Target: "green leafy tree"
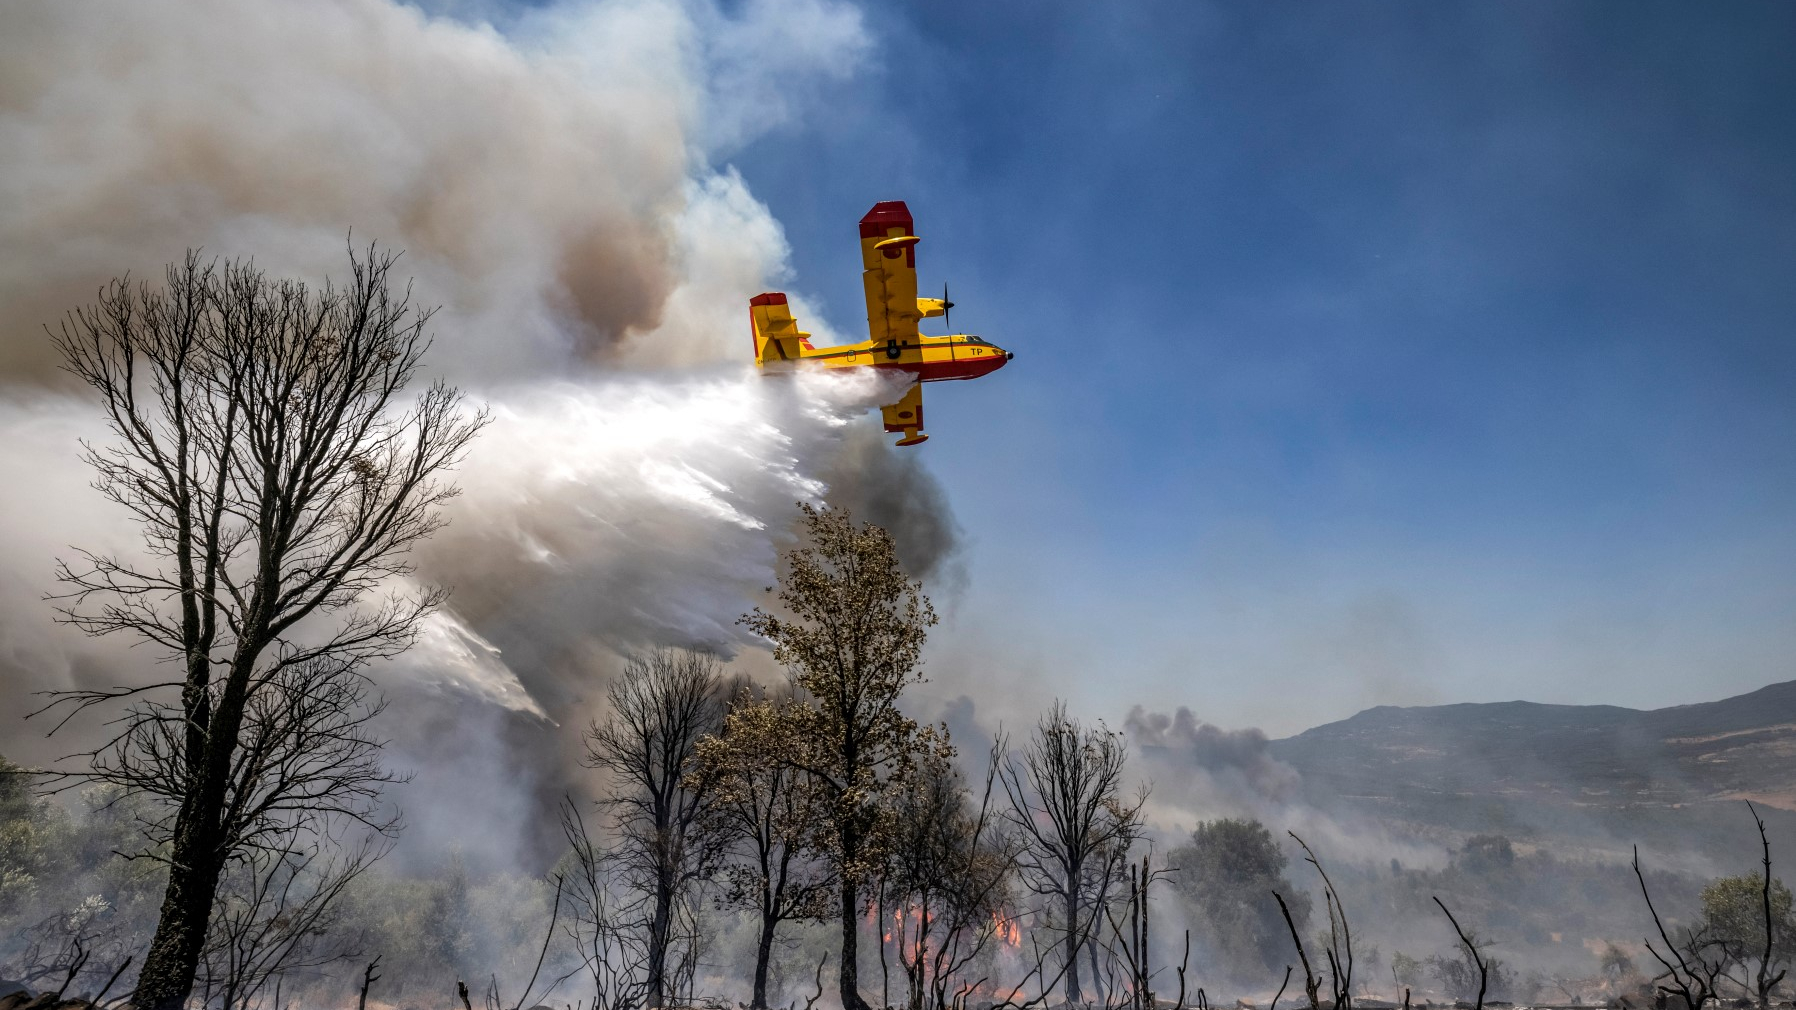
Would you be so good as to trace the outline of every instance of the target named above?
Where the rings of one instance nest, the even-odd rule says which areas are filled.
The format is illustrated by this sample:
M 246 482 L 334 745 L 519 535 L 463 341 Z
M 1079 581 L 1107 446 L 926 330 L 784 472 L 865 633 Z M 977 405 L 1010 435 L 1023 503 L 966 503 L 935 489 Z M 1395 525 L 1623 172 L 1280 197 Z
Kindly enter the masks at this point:
M 1481 941 L 1476 933 L 1467 933 L 1467 941 L 1458 945 L 1451 956 L 1436 954 L 1427 960 L 1427 966 L 1447 994 L 1455 999 L 1468 1000 L 1478 995 L 1481 987 L 1481 975 L 1478 959 L 1482 959 L 1484 971 L 1487 975 L 1484 995 L 1488 998 L 1506 997 L 1514 986 L 1515 974 L 1511 967 L 1488 953 L 1489 941 Z
M 1400 990 L 1420 985 L 1424 977 L 1425 963 L 1401 951 L 1395 951 L 1392 956 L 1390 965 L 1394 983 Z
M 1292 895 L 1295 889 L 1284 873 L 1288 860 L 1267 828 L 1256 820 L 1227 818 L 1198 824 L 1188 844 L 1172 851 L 1167 860 L 1175 868 L 1174 889 L 1192 911 L 1199 936 L 1244 976 L 1276 968 L 1286 962 L 1287 929 L 1271 891 Z M 1294 922 L 1301 930 L 1309 919 L 1311 904 L 1308 894 L 1296 893 L 1289 903 Z
M 1754 978 L 1764 978 L 1760 1000 L 1769 1003 L 1769 992 L 1784 976 L 1792 948 L 1796 950 L 1796 921 L 1792 917 L 1792 891 L 1779 879 L 1771 879 L 1768 895 L 1771 926 L 1771 944 L 1766 958 L 1766 878 L 1758 873 L 1716 879 L 1704 888 L 1701 895 L 1703 936 L 1723 950 L 1730 963 L 1746 968 L 1762 966 L 1763 970 L 1752 973 Z
M 802 699 L 789 709 L 787 762 L 811 776 L 826 796 L 826 826 L 821 841 L 837 878 L 837 910 L 841 928 L 838 980 L 842 1010 L 869 1010 L 858 989 L 859 898 L 887 843 L 881 831 L 883 800 L 890 783 L 936 744 L 937 735 L 901 713 L 898 702 L 906 685 L 922 681 L 921 652 L 928 630 L 938 620 L 920 584 L 909 579 L 900 566 L 890 534 L 871 523 L 857 526 L 847 512 L 800 505 L 807 544 L 787 553 L 778 597 L 787 617 L 756 609 L 741 622 L 773 644 L 774 658 L 787 667 Z
M 1463 872 L 1483 877 L 1489 877 L 1512 873 L 1516 863 L 1516 856 L 1511 841 L 1503 835 L 1482 834 L 1468 837 L 1454 860 L 1454 866 Z
M 34 794 L 27 770 L 0 756 L 0 923 L 33 906 L 42 877 L 54 866 L 67 841 L 66 821 L 50 803 Z
M 1626 951 L 1616 944 L 1612 942 L 1607 944 L 1599 959 L 1599 971 L 1601 976 L 1612 988 L 1617 989 L 1636 973 L 1636 967 L 1632 958 Z

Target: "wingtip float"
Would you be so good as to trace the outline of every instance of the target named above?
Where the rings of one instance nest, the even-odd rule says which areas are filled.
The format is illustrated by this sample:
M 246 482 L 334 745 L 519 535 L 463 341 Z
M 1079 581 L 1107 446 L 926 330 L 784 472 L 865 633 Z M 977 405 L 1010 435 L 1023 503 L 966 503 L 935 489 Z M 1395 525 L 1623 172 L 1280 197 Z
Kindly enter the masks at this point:
M 907 373 L 911 380 L 902 398 L 882 408 L 886 432 L 901 434 L 897 446 L 911 446 L 925 441 L 921 389 L 922 382 L 979 378 L 1000 368 L 1015 355 L 972 334 L 925 336 L 918 331 L 921 319 L 947 315 L 952 306 L 945 285 L 941 299 L 918 297 L 915 254 L 918 241 L 910 212 L 902 201 L 879 202 L 860 220 L 860 239 L 870 338 L 862 343 L 815 348 L 792 314 L 785 293 L 763 293 L 749 300 L 756 365 L 765 372 L 788 372 L 800 367 L 869 368 Z

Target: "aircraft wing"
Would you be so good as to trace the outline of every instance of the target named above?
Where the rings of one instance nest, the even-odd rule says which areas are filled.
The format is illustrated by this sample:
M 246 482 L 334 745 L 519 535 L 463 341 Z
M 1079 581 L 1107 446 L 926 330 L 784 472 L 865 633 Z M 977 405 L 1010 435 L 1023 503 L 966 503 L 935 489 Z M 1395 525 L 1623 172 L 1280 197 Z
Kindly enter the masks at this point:
M 913 219 L 903 201 L 878 202 L 860 221 L 860 231 L 864 270 L 863 277 L 871 338 L 880 345 L 896 340 L 899 346 L 914 345 L 918 339 L 918 321 L 924 314 L 918 300 L 914 250 L 918 240 L 913 231 Z
M 920 382 L 912 382 L 901 399 L 896 403 L 882 407 L 886 432 L 900 432 L 904 435 L 896 444 L 900 446 L 916 445 L 928 439 L 928 435 L 923 432 L 923 417 Z

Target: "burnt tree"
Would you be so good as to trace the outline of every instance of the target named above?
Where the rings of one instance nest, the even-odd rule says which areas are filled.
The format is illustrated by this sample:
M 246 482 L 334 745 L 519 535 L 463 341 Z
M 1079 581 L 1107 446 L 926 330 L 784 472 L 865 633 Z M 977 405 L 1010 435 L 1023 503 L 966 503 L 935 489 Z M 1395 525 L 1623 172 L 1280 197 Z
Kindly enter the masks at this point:
M 709 784 L 713 799 L 707 808 L 706 827 L 725 848 L 720 904 L 751 910 L 760 917 L 750 1010 L 764 1010 L 768 1005 L 768 976 L 775 937 L 781 922 L 827 918 L 836 881 L 821 850 L 821 837 L 827 826 L 825 796 L 817 784 L 787 761 L 790 699 L 757 697 L 754 690 L 740 691 L 720 733 L 699 743 L 694 775 Z
M 710 791 L 706 778 L 691 775 L 693 758 L 701 740 L 722 728 L 726 697 L 718 659 L 698 651 L 663 649 L 630 660 L 624 673 L 608 688 L 609 717 L 590 726 L 586 735 L 588 764 L 610 774 L 610 790 L 606 802 L 616 817 L 620 840 L 617 858 L 630 883 L 648 898 L 644 987 L 647 1007 L 663 1007 L 670 989 L 669 957 L 676 917 L 696 882 L 710 870 L 718 846 L 702 822 Z
M 113 438 L 85 448 L 99 491 L 133 517 L 143 536 L 143 550 L 130 556 L 83 552 L 59 565 L 61 618 L 90 634 L 135 636 L 166 660 L 174 675 L 152 683 L 65 694 L 56 700 L 70 712 L 129 703 L 167 704 L 168 720 L 155 720 L 170 763 L 169 877 L 157 928 L 132 999 L 141 1010 L 179 1010 L 192 990 L 224 868 L 255 829 L 262 776 L 242 776 L 239 748 L 258 699 L 289 670 L 315 664 L 353 670 L 405 650 L 445 593 L 429 587 L 375 598 L 375 591 L 409 576 L 408 550 L 441 526 L 440 506 L 456 492 L 440 478 L 463 454 L 485 417 L 463 413 L 459 392 L 439 383 L 411 394 L 427 346 L 427 319 L 389 277 L 396 257 L 371 251 L 351 257 L 348 284 L 314 289 L 296 281 L 273 281 L 247 263 L 206 264 L 194 255 L 168 270 L 163 288 L 115 282 L 92 305 L 72 311 L 54 337 L 68 370 L 96 392 Z
M 1147 796 L 1145 789 L 1128 798 L 1122 792 L 1126 751 L 1121 736 L 1102 727 L 1086 728 L 1068 716 L 1064 703 L 1057 701 L 1036 727 L 1019 760 L 1006 759 L 997 773 L 1011 805 L 1011 819 L 1020 845 L 1018 866 L 1024 886 L 1054 903 L 1062 958 L 1065 999 L 1073 1005 L 1084 1001 L 1077 956 L 1103 919 L 1102 907 L 1123 874 L 1129 851 L 1141 832 L 1141 812 Z

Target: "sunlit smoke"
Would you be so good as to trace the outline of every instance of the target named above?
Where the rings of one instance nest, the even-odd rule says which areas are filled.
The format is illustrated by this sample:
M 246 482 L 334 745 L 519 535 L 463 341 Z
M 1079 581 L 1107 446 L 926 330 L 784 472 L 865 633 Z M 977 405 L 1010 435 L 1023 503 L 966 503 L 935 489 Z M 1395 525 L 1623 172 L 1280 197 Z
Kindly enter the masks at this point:
M 827 86 L 867 64 L 869 44 L 858 9 L 840 0 L 712 4 L 701 0 L 596 0 L 520 8 L 444 3 L 459 19 L 389 0 L 149 1 L 114 8 L 25 0 L 0 15 L 0 467 L 17 476 L 0 493 L 4 514 L 0 695 L 17 712 L 29 690 L 143 681 L 159 672 L 125 642 L 91 641 L 52 623 L 50 570 L 69 545 L 130 554 L 141 548 L 129 521 L 87 488 L 76 439 L 106 437 L 91 403 L 59 373 L 43 329 L 119 275 L 154 281 L 190 247 L 316 284 L 344 270 L 349 242 L 400 250 L 414 305 L 438 310 L 424 378 L 447 377 L 494 418 L 460 471 L 448 529 L 417 553 L 416 581 L 451 587 L 450 604 L 428 622 L 414 651 L 374 673 L 393 701 L 391 758 L 418 776 L 400 795 L 415 825 L 461 825 L 454 842 L 471 859 L 528 856 L 539 797 L 585 792 L 573 751 L 623 653 L 658 644 L 696 645 L 743 655 L 736 617 L 763 600 L 801 501 L 845 505 L 900 532 L 912 571 L 930 577 L 950 569 L 957 536 L 941 490 L 916 460 L 892 453 L 869 410 L 890 392 L 875 378 L 764 379 L 748 367 L 747 298 L 789 282 L 784 230 L 724 159 L 735 148 L 803 113 Z M 7 756 L 40 762 L 71 747 L 9 732 Z M 836 331 L 794 291 L 808 328 L 827 342 Z M 468 829 L 465 807 L 495 811 L 492 828 Z

